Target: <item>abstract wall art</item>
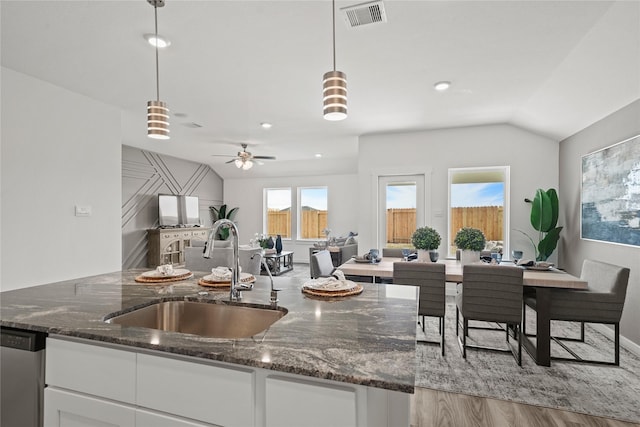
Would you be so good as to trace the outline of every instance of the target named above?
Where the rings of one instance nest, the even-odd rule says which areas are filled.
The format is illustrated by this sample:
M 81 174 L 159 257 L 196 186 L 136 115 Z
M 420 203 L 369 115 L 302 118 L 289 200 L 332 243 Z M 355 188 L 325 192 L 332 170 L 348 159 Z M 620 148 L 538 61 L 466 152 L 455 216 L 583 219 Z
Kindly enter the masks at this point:
M 582 156 L 581 220 L 581 238 L 627 245 L 640 246 L 640 135 L 631 138 L 597 151 Z

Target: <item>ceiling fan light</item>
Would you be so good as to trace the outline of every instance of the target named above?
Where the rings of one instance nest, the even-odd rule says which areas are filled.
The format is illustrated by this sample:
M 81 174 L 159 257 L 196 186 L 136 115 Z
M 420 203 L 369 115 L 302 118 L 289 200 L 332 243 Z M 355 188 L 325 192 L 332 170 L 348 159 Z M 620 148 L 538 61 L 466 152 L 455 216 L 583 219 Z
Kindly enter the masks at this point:
M 244 170 L 248 170 L 252 168 L 253 166 L 253 162 L 251 160 L 247 160 L 243 162 L 242 169 Z
M 243 166 L 243 161 L 240 159 L 235 159 L 234 163 L 237 168 L 242 168 Z

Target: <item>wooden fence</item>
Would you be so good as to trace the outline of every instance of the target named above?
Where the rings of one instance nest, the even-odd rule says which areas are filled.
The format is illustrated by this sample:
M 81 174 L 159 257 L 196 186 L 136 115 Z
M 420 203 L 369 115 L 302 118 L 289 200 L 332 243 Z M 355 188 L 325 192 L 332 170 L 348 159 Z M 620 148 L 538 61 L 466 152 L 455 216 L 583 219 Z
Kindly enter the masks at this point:
M 451 215 L 451 235 L 453 240 L 458 230 L 464 226 L 481 229 L 484 233 L 487 240 L 502 241 L 503 237 L 503 206 L 491 206 L 487 207 L 466 207 L 452 208 Z M 416 227 L 416 216 L 415 209 L 387 209 L 387 222 L 386 226 L 387 234 L 387 243 L 410 243 L 412 235 Z
M 301 234 L 300 238 L 311 239 L 326 238 L 322 230 L 327 229 L 327 211 L 311 210 L 302 210 Z M 288 210 L 284 211 L 273 209 L 269 209 L 268 214 L 267 223 L 268 227 L 267 234 L 271 236 L 275 236 L 279 234 L 284 238 L 290 238 L 291 212 Z
M 400 209 L 387 209 L 387 220 L 386 227 L 387 243 L 411 243 L 411 238 L 416 228 L 416 212 L 415 208 L 402 208 Z
M 481 229 L 485 235 L 486 240 L 491 241 L 503 241 L 503 218 L 504 210 L 502 206 L 486 206 L 484 207 L 466 207 L 452 208 L 451 213 L 451 217 L 450 228 L 452 239 L 454 238 L 458 230 L 464 226 Z
M 461 227 L 466 226 L 481 229 L 484 233 L 487 240 L 498 241 L 503 241 L 503 206 L 489 206 L 487 207 L 466 207 L 452 208 L 450 228 L 452 239 Z M 387 209 L 387 243 L 410 243 L 412 235 L 416 227 L 416 213 L 414 207 L 404 209 Z M 301 238 L 316 239 L 326 237 L 322 231 L 327 227 L 327 211 L 311 210 L 302 211 Z M 291 237 L 290 229 L 291 219 L 291 214 L 290 210 L 283 211 L 279 210 L 268 210 L 268 235 L 274 236 L 279 234 L 283 237 L 287 238 Z

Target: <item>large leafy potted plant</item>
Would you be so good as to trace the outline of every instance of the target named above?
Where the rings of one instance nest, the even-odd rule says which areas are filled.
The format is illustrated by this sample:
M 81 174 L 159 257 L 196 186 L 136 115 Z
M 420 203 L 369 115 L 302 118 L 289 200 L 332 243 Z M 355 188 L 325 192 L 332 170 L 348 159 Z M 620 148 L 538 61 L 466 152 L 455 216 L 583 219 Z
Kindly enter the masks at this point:
M 438 258 L 438 254 L 437 250 L 441 242 L 441 236 L 435 229 L 426 226 L 416 229 L 412 236 L 412 243 L 415 248 L 418 249 L 418 259 L 429 259 L 433 262 L 437 261 Z
M 479 261 L 480 257 L 480 252 L 485 248 L 486 240 L 482 231 L 478 229 L 470 227 L 462 227 L 457 233 L 454 240 L 455 245 L 460 251 L 460 260 L 462 265 L 464 265 Z
M 220 219 L 228 219 L 232 222 L 239 208 L 238 207 L 227 210 L 227 206 L 228 205 L 224 204 L 217 208 L 214 206 L 209 206 L 210 216 L 213 224 Z M 217 240 L 227 240 L 230 232 L 228 228 L 220 227 L 218 230 L 216 237 Z
M 520 230 L 517 230 L 525 235 L 530 240 L 534 250 L 536 261 L 546 261 L 556 248 L 563 227 L 557 227 L 557 223 L 559 214 L 559 201 L 557 193 L 555 189 L 551 188 L 546 191 L 542 189 L 538 189 L 533 200 L 525 199 L 525 202 L 531 203 L 531 208 L 530 221 L 532 226 L 538 233 L 538 244 L 536 245 L 533 239 L 526 233 Z

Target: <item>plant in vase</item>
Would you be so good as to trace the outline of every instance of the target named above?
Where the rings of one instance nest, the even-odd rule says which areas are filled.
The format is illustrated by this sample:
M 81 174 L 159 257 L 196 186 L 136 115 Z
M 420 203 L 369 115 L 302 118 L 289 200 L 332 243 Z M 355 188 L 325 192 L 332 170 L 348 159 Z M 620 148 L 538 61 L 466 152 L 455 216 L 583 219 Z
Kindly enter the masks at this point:
M 441 236 L 435 229 L 427 226 L 416 229 L 412 236 L 412 243 L 415 248 L 418 249 L 418 259 L 425 259 L 429 258 L 432 262 L 436 262 L 438 259 L 438 254 L 437 250 L 441 242 Z
M 538 189 L 533 200 L 525 199 L 525 202 L 531 203 L 530 223 L 538 233 L 538 244 L 536 245 L 531 237 L 526 233 L 520 230 L 516 230 L 525 235 L 530 241 L 533 247 L 537 262 L 546 261 L 556 248 L 563 227 L 557 227 L 557 223 L 559 214 L 559 201 L 557 193 L 555 189 L 552 188 L 546 191 Z
M 454 240 L 456 247 L 461 251 L 460 256 L 461 263 L 463 266 L 480 260 L 480 252 L 485 248 L 486 240 L 482 231 L 478 229 L 470 227 L 462 227 L 457 233 Z
M 218 209 L 214 206 L 209 206 L 210 216 L 211 216 L 212 224 L 221 219 L 228 219 L 232 222 L 239 208 L 233 208 L 227 211 L 227 204 L 222 204 Z M 230 232 L 229 228 L 219 227 L 216 237 L 217 240 L 227 240 Z

